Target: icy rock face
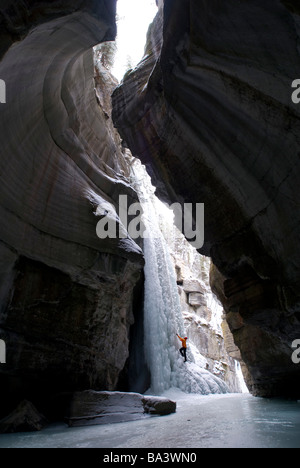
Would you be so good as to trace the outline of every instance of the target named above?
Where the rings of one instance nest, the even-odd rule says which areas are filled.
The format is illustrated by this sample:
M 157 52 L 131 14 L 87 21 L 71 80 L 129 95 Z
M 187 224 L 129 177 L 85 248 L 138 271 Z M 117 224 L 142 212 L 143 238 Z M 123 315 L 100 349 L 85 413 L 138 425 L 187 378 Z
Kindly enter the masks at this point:
M 133 321 L 132 308 L 133 293 L 143 266 L 142 250 L 130 239 L 99 239 L 96 234 L 96 226 L 105 205 L 110 204 L 114 217 L 120 194 L 128 195 L 130 201 L 137 201 L 136 193 L 130 188 L 120 142 L 109 120 L 106 107 L 98 104 L 95 93 L 94 68 L 92 47 L 101 41 L 112 40 L 115 35 L 115 0 L 110 0 L 87 1 L 5 2 L 1 7 L 1 49 L 0 76 L 7 88 L 6 104 L 1 104 L 0 115 L 1 152 L 0 161 L 0 211 L 1 215 L 0 238 L 0 336 L 7 344 L 7 364 L 0 367 L 1 404 L 0 414 L 26 394 L 34 401 L 60 391 L 86 388 L 115 389 L 128 355 L 129 328 Z M 110 93 L 112 85 L 100 91 Z
M 137 159 L 132 166 L 133 173 L 132 182 L 138 193 L 143 211 L 142 220 L 145 228 L 143 244 L 143 249 L 145 257 L 144 329 L 146 361 L 151 373 L 151 392 L 158 395 L 173 387 L 178 388 L 187 393 L 194 393 L 207 394 L 228 392 L 229 388 L 224 381 L 212 373 L 207 371 L 206 366 L 195 357 L 193 347 L 189 344 L 186 363 L 179 352 L 180 343 L 176 335 L 186 336 L 186 325 L 183 319 L 180 297 L 177 285 L 176 270 L 169 246 L 172 238 L 173 224 L 171 212 L 161 211 L 162 207 L 154 193 L 155 190 L 151 183 L 150 177 L 146 173 L 144 168 Z M 204 290 L 204 285 L 200 285 L 200 281 L 186 281 L 186 289 L 198 287 Z M 162 235 L 165 229 L 169 234 Z M 161 221 L 159 214 L 161 212 Z
M 219 296 L 223 301 L 231 331 L 252 377 L 251 392 L 260 395 L 289 395 L 300 396 L 298 383 L 300 370 L 291 360 L 291 343 L 300 336 L 299 310 L 300 306 L 299 191 L 299 107 L 291 101 L 292 81 L 300 76 L 299 47 L 299 9 L 295 2 L 275 0 L 264 2 L 253 0 L 245 2 L 228 1 L 166 0 L 152 29 L 145 59 L 114 93 L 114 121 L 132 151 L 145 164 L 161 198 L 170 201 L 205 203 L 205 243 L 200 253 L 210 256 L 225 280 L 218 286 Z M 164 26 L 155 34 L 156 29 L 161 22 Z
M 242 392 L 239 377 L 236 372 L 236 361 L 241 361 L 241 356 L 238 348 L 234 345 L 230 331 L 228 331 L 231 341 L 229 346 L 229 337 L 223 335 L 226 323 L 223 318 L 223 308 L 212 293 L 209 280 L 211 265 L 210 259 L 199 254 L 187 241 L 170 220 L 162 213 L 159 217 L 159 224 L 165 240 L 169 248 L 176 273 L 180 304 L 187 336 L 195 354 L 197 364 L 213 373 L 227 384 L 231 392 Z M 158 214 L 161 203 L 156 199 Z

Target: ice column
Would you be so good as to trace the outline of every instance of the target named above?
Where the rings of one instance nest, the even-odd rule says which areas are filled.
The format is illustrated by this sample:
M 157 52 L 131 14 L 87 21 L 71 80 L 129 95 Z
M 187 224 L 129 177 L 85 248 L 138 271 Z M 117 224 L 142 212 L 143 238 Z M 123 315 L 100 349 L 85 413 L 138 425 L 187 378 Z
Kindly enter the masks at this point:
M 249 391 L 246 385 L 243 375 L 240 363 L 239 361 L 235 360 L 235 367 L 236 375 L 237 375 L 240 386 L 242 393 L 249 393 Z
M 176 274 L 167 245 L 160 230 L 154 200 L 154 189 L 151 184 L 150 179 L 141 165 L 137 163 L 134 166 L 134 184 L 139 196 L 143 211 L 143 222 L 146 228 L 146 232 L 144 236 L 145 276 L 144 320 L 145 340 L 145 350 L 146 358 L 151 374 L 151 393 L 160 394 L 172 387 L 178 388 L 187 393 L 197 393 L 206 394 L 227 392 L 228 388 L 224 382 L 196 364 L 191 350 L 188 351 L 188 363 L 184 362 L 179 352 L 180 343 L 175 333 L 184 336 L 184 325 L 177 285 Z

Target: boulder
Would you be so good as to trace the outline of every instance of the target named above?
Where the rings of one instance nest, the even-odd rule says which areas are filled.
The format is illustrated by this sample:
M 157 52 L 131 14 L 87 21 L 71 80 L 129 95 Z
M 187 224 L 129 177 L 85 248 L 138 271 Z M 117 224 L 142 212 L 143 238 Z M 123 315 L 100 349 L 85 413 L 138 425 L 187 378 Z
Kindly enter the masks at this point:
M 13 412 L 6 417 L 0 421 L 0 433 L 5 433 L 28 432 L 39 431 L 43 429 L 48 423 L 45 417 L 41 414 L 38 411 L 32 403 L 24 399 Z
M 69 413 L 66 420 L 70 427 L 85 426 L 116 423 L 142 419 L 154 415 L 167 415 L 176 412 L 176 403 L 166 398 L 153 396 L 147 396 L 137 393 L 110 392 L 106 391 L 99 392 L 91 390 L 74 393 L 71 403 Z
M 190 293 L 188 296 L 188 301 L 191 306 L 199 307 L 204 306 L 204 307 L 207 306 L 207 301 L 204 295 L 200 293 Z
M 150 396 L 148 397 L 143 397 L 142 401 L 143 403 L 145 413 L 152 415 L 168 415 L 168 414 L 176 412 L 176 403 L 168 399 L 161 397 L 154 396 L 156 397 L 154 397 Z

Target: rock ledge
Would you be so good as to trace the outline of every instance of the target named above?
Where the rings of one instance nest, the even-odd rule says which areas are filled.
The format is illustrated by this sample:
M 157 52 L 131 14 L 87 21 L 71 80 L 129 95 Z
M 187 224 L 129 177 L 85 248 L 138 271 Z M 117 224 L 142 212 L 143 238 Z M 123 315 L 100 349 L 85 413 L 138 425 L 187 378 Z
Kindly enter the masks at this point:
M 66 419 L 67 424 L 72 427 L 96 425 L 130 421 L 142 419 L 154 415 L 167 415 L 176 412 L 176 403 L 166 398 L 153 396 L 147 396 L 136 393 L 127 393 L 103 391 L 99 392 L 91 390 L 74 393 L 70 408 L 70 413 Z

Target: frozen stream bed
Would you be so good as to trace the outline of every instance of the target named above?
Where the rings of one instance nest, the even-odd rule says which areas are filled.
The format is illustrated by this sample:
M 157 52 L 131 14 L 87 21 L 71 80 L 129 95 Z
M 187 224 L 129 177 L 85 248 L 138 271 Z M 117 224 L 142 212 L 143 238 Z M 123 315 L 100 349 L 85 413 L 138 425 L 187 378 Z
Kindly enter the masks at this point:
M 141 448 L 292 448 L 300 448 L 300 403 L 282 400 L 269 400 L 253 397 L 247 394 L 210 395 L 206 396 L 194 395 L 187 395 L 177 391 L 169 391 L 165 395 L 177 401 L 177 413 L 163 417 L 155 417 L 138 421 L 98 426 L 78 428 L 69 428 L 63 424 L 51 426 L 39 433 L 0 435 L 0 448 Z

